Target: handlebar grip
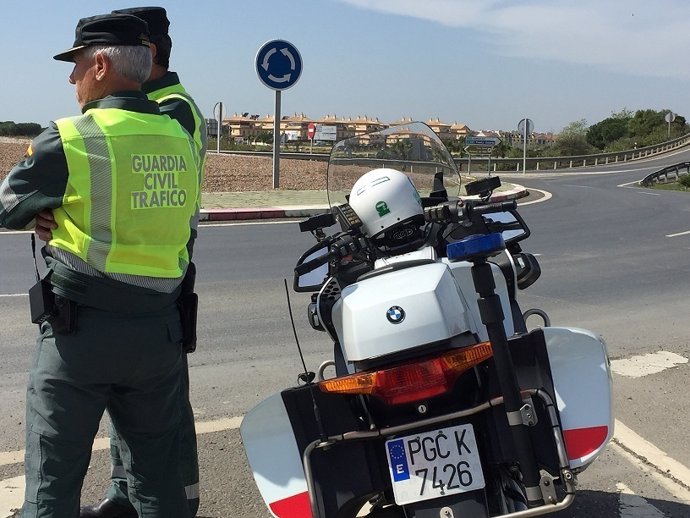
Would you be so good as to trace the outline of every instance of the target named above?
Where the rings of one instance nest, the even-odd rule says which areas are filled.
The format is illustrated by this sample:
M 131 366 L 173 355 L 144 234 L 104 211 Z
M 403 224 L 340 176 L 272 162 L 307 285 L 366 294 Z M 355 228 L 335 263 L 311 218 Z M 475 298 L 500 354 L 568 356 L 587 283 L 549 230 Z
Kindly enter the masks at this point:
M 504 202 L 498 202 L 475 206 L 472 209 L 474 213 L 480 214 L 484 214 L 492 212 L 506 212 L 517 208 L 517 202 L 514 200 Z
M 331 258 L 332 253 L 326 253 L 326 254 L 296 266 L 294 270 L 297 275 L 302 275 L 307 273 L 328 262 Z
M 425 221 L 429 223 L 434 222 L 442 223 L 447 221 L 451 219 L 452 213 L 450 207 L 446 204 L 436 206 L 424 208 L 424 213 Z

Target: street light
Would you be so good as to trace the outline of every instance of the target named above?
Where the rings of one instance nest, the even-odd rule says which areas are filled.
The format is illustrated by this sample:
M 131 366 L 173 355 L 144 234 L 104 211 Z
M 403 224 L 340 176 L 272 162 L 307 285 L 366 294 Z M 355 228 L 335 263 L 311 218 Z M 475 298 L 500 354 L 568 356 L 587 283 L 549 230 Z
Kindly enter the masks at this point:
M 222 122 L 223 104 L 221 100 L 214 105 L 213 111 L 214 117 L 216 114 L 216 108 L 219 108 L 217 118 L 217 132 L 216 136 L 217 140 L 217 153 L 220 154 L 220 143 L 222 132 Z

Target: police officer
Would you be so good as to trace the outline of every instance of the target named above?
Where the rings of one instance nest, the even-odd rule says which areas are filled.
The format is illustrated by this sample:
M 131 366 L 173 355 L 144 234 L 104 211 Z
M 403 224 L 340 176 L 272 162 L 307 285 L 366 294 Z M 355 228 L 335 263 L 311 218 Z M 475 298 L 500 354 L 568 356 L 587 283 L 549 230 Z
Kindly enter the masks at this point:
M 161 7 L 138 7 L 113 11 L 137 16 L 147 22 L 151 39 L 153 58 L 153 66 L 149 80 L 141 87 L 148 97 L 158 103 L 162 114 L 166 114 L 177 121 L 192 135 L 202 168 L 202 175 L 207 146 L 206 124 L 200 110 L 181 84 L 177 73 L 169 71 L 169 61 L 172 44 L 168 31 L 170 23 L 165 9 Z M 189 399 L 189 375 L 186 355 L 183 359 L 183 379 L 184 395 L 180 428 L 181 440 L 181 472 L 187 498 L 191 513 L 195 516 L 199 506 L 199 473 L 196 436 L 193 411 Z M 121 457 L 117 433 L 111 426 L 111 459 L 112 463 L 111 484 L 105 499 L 97 506 L 89 506 L 81 509 L 80 518 L 136 518 L 137 514 L 128 499 L 127 480 Z M 198 219 L 198 209 L 192 227 L 192 237 L 188 244 L 189 254 L 191 258 Z M 188 271 L 187 281 L 193 289 L 192 266 Z
M 111 14 L 81 19 L 77 26 L 74 46 L 54 58 L 75 63 L 70 77 L 83 115 L 56 120 L 32 143 L 24 159 L 12 169 L 0 187 L 0 228 L 29 229 L 37 214 L 51 208 L 56 223 L 49 243 L 43 250 L 47 271 L 31 292 L 32 319 L 41 326 L 27 393 L 26 495 L 21 517 L 65 518 L 78 515 L 80 491 L 89 462 L 92 444 L 103 412 L 107 409 L 121 439 L 120 447 L 127 477 L 129 499 L 139 516 L 155 518 L 190 518 L 179 465 L 179 436 L 183 331 L 177 303 L 189 258 L 190 220 L 195 216 L 199 185 L 199 157 L 189 135 L 175 120 L 160 116 L 159 106 L 139 90 L 152 69 L 147 23 L 127 14 Z

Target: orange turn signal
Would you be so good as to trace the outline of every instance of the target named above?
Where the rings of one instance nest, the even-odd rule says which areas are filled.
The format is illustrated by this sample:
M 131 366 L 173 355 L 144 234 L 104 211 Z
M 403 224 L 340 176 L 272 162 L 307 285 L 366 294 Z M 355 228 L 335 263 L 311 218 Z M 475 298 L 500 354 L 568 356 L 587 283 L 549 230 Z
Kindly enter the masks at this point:
M 447 351 L 437 356 L 376 371 L 365 371 L 342 377 L 329 379 L 318 383 L 320 390 L 329 393 L 374 395 L 380 397 L 390 404 L 397 404 L 413 402 L 442 394 L 451 390 L 458 376 L 492 356 L 492 348 L 490 342 L 483 342 L 472 346 Z

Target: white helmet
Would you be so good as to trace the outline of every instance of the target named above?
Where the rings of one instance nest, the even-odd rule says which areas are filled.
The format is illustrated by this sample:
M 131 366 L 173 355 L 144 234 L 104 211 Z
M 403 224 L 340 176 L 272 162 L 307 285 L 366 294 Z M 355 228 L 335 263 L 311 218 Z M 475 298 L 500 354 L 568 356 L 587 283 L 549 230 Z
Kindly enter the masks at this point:
M 412 229 L 424 223 L 424 215 L 419 194 L 412 182 L 404 173 L 393 169 L 381 168 L 372 170 L 360 177 L 354 185 L 349 198 L 349 204 L 363 222 L 362 231 L 366 237 L 375 239 L 385 236 L 389 238 L 393 229 L 402 227 L 406 224 L 412 224 Z

